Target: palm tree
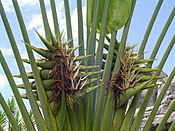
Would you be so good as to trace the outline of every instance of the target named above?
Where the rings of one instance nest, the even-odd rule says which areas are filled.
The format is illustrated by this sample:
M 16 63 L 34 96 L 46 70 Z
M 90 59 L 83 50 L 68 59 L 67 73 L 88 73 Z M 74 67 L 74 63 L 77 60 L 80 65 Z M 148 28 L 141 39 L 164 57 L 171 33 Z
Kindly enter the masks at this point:
M 20 115 L 20 111 L 19 111 L 14 98 L 12 97 L 10 100 L 9 98 L 7 102 L 8 108 L 9 108 L 11 113 L 15 119 L 17 123 L 21 130 L 25 130 L 26 129 L 25 126 L 24 122 Z M 9 120 L 8 122 L 8 119 L 5 114 L 5 113 L 1 108 L 0 113 L 0 122 L 3 129 L 8 129 L 9 131 L 13 131 L 13 127 L 11 125 Z M 35 121 L 34 121 L 32 112 L 30 110 L 29 115 L 29 116 L 33 124 L 35 124 Z
M 175 9 L 174 7 L 159 37 L 151 54 L 150 58 L 146 59 L 144 56 L 145 47 L 152 28 L 161 6 L 164 0 L 159 0 L 138 51 L 134 50 L 136 45 L 127 46 L 127 38 L 136 0 L 110 0 L 87 0 L 87 34 L 85 38 L 83 31 L 82 5 L 81 0 L 77 0 L 78 18 L 78 44 L 76 47 L 73 42 L 69 4 L 69 0 L 64 0 L 67 35 L 66 42 L 59 28 L 56 9 L 54 0 L 50 0 L 54 25 L 54 35 L 48 23 L 44 1 L 39 0 L 45 33 L 45 37 L 35 31 L 45 46 L 44 49 L 33 46 L 30 41 L 17 0 L 12 0 L 13 4 L 26 48 L 29 59 L 21 59 L 19 51 L 1 2 L 0 3 L 0 13 L 13 50 L 20 73 L 19 75 L 12 75 L 4 58 L 0 51 L 0 61 L 9 82 L 21 114 L 22 120 L 24 121 L 25 129 L 31 131 L 38 130 L 45 131 L 50 130 L 55 131 L 59 130 L 72 131 L 99 131 L 105 131 L 109 130 L 120 131 L 125 131 L 129 130 L 134 131 L 139 129 L 146 108 L 154 88 L 158 86 L 156 83 L 174 44 L 175 40 L 174 34 L 157 68 L 152 67 L 155 58 L 164 37 L 175 15 Z M 175 74 L 175 69 L 173 69 L 166 82 L 143 129 L 145 131 L 150 130 L 157 111 L 166 92 Z M 7 117 L 11 127 L 16 131 L 22 130 L 6 103 L 0 92 L 0 103 Z M 174 100 L 168 109 L 157 130 L 162 130 L 169 116 L 173 110 L 175 105 Z M 140 107 L 138 114 L 134 117 L 135 111 L 141 95 L 142 90 L 148 89 L 145 97 Z M 36 126 L 35 126 L 22 100 L 23 99 L 28 99 L 30 104 Z M 123 26 L 123 31 L 121 41 L 116 40 L 117 33 Z M 29 63 L 32 69 L 32 72 L 26 72 L 23 63 Z M 16 85 L 13 77 L 22 78 L 23 84 Z M 41 55 L 41 59 L 34 58 L 33 51 Z M 19 88 L 25 89 L 26 93 L 20 95 Z M 175 129 L 175 122 L 173 122 L 169 130 L 172 131 Z M 95 38 L 98 32 L 100 36 L 98 40 Z M 131 105 L 127 102 L 132 99 Z M 0 130 L 3 130 L 3 123 Z M 84 38 L 87 41 L 84 43 Z M 1 115 L 4 117 L 4 113 Z

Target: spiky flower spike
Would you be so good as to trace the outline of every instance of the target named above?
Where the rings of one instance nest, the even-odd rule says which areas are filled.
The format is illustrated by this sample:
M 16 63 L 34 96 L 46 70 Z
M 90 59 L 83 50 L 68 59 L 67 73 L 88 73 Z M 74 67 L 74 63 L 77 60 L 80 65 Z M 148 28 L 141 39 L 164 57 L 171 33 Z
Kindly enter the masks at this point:
M 161 77 L 157 76 L 154 76 L 154 71 L 159 70 L 155 68 L 147 68 L 146 65 L 149 61 L 150 62 L 154 61 L 154 59 L 142 59 L 141 56 L 137 55 L 133 55 L 133 50 L 134 46 L 132 47 L 131 45 L 131 48 L 127 47 L 122 55 L 120 54 L 118 54 L 120 58 L 120 61 L 121 65 L 119 71 L 111 78 L 110 83 L 112 85 L 112 89 L 114 92 L 114 99 L 116 104 L 114 105 L 118 106 L 121 105 L 122 102 L 121 101 L 125 100 L 125 102 L 134 95 L 140 90 L 147 88 L 156 86 L 157 85 L 152 86 L 148 86 L 153 79 L 157 79 Z M 121 95 L 123 97 L 121 98 L 125 97 L 125 99 L 120 99 Z
M 65 98 L 67 105 L 72 106 L 73 102 L 75 102 L 74 98 L 80 96 L 85 95 L 93 90 L 94 90 L 99 87 L 99 85 L 91 87 L 89 87 L 89 84 L 99 79 L 100 78 L 94 78 L 94 77 L 91 79 L 88 77 L 97 74 L 101 73 L 99 72 L 91 72 L 91 70 L 98 67 L 99 66 L 87 66 L 81 65 L 81 61 L 91 56 L 92 55 L 82 56 L 74 56 L 75 52 L 73 52 L 81 46 L 78 46 L 74 48 L 69 48 L 69 45 L 71 41 L 64 43 L 60 43 L 54 38 L 52 34 L 51 33 L 52 38 L 51 42 L 50 42 L 46 40 L 38 33 L 37 33 L 40 38 L 47 48 L 48 49 L 41 49 L 33 46 L 26 43 L 25 44 L 33 50 L 42 56 L 42 59 L 36 61 L 42 81 L 49 101 L 51 105 L 51 108 L 55 114 L 55 110 L 59 111 L 59 107 L 61 102 L 62 95 L 62 91 L 66 92 L 65 93 Z M 36 88 L 34 79 L 32 83 L 31 81 L 31 86 L 34 91 Z M 28 75 L 28 79 L 29 78 L 33 79 L 33 73 L 29 71 Z M 30 64 L 29 60 L 24 59 L 23 61 Z M 18 85 L 19 88 L 23 88 L 22 84 Z M 37 92 L 34 92 L 35 95 L 37 99 Z M 20 75 L 16 76 L 20 78 Z M 23 97 L 25 98 L 24 94 Z

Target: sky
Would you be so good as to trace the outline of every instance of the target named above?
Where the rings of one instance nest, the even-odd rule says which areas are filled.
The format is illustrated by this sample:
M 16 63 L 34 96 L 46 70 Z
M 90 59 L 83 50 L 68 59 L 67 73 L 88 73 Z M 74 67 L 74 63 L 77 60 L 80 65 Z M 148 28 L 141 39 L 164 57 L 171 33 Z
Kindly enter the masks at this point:
M 149 0 L 144 1 L 142 0 L 138 0 L 136 4 L 129 32 L 128 37 L 127 43 L 131 45 L 132 44 L 140 44 L 143 38 L 145 32 L 157 3 L 159 0 L 153 0 L 155 1 Z M 22 12 L 28 33 L 32 44 L 36 46 L 41 47 L 42 45 L 34 30 L 34 28 L 40 33 L 44 36 L 44 31 L 42 21 L 41 13 L 39 7 L 39 0 L 18 0 L 20 8 Z M 149 58 L 151 52 L 168 18 L 170 13 L 175 5 L 175 0 L 165 0 L 162 6 L 155 23 L 152 31 L 149 38 L 145 51 L 147 52 L 145 56 Z M 27 58 L 26 50 L 25 49 L 24 44 L 21 40 L 22 38 L 19 27 L 11 0 L 1 0 L 2 3 L 9 21 L 17 43 L 22 58 Z M 2 20 L 0 17 L 0 48 L 8 64 L 12 74 L 16 74 L 19 72 L 15 60 L 5 29 L 2 22 Z M 163 54 L 172 38 L 175 33 L 175 20 L 174 18 L 171 24 L 159 50 L 158 55 L 155 57 L 158 59 L 153 66 L 157 66 Z M 78 27 L 77 22 L 77 15 L 76 0 L 70 0 L 70 5 L 72 25 L 73 35 L 74 39 L 74 43 L 77 43 L 78 34 L 77 27 Z M 0 67 L 0 91 L 6 99 L 13 95 L 12 94 L 8 82 L 1 66 Z M 61 31 L 66 29 L 65 24 L 64 9 L 64 5 L 63 0 L 56 0 L 56 5 L 59 23 Z M 175 52 L 175 46 L 172 50 L 170 55 L 163 70 L 168 74 L 170 74 L 171 70 L 174 68 L 175 64 L 172 60 L 174 60 Z M 52 29 L 53 27 L 52 17 L 49 0 L 44 0 L 46 6 L 48 19 Z M 85 21 L 86 7 L 85 0 L 82 0 L 83 8 L 84 26 L 86 25 Z M 120 41 L 122 29 L 117 37 Z M 16 79 L 16 83 L 20 83 L 20 79 Z M 31 69 L 26 66 L 27 71 Z

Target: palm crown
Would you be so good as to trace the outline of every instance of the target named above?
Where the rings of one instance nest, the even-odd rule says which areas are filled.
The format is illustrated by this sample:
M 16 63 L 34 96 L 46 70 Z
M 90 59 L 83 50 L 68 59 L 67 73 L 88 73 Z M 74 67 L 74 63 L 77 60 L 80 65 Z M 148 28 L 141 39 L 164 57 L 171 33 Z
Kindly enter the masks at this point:
M 144 50 L 156 17 L 164 0 L 159 0 L 138 51 L 134 51 L 137 45 L 127 45 L 127 37 L 136 1 L 134 0 L 109 0 L 87 0 L 87 34 L 85 38 L 83 31 L 82 5 L 81 0 L 77 0 L 78 18 L 78 45 L 75 46 L 73 42 L 69 4 L 69 0 L 64 0 L 67 34 L 66 43 L 63 38 L 63 34 L 60 30 L 54 0 L 50 1 L 52 11 L 54 26 L 54 34 L 48 23 L 44 1 L 40 0 L 40 5 L 45 33 L 45 37 L 40 34 L 36 31 L 36 33 L 44 45 L 44 48 L 39 48 L 32 45 L 28 36 L 23 18 L 16 0 L 12 0 L 23 38 L 23 42 L 26 47 L 29 59 L 21 59 L 16 42 L 5 14 L 2 3 L 0 1 L 0 13 L 13 50 L 20 73 L 19 75 L 12 75 L 4 58 L 0 51 L 0 61 L 9 82 L 21 114 L 24 127 L 21 127 L 12 112 L 8 107 L 0 92 L 0 102 L 4 113 L 0 113 L 2 119 L 0 129 L 3 130 L 6 115 L 10 123 L 10 127 L 16 131 L 23 129 L 26 130 L 51 130 L 55 131 L 59 130 L 72 131 L 99 131 L 108 131 L 106 130 L 122 131 L 129 130 L 134 131 L 139 129 L 144 113 L 154 88 L 160 85 L 155 83 L 162 76 L 159 76 L 170 53 L 175 41 L 174 34 L 158 66 L 154 69 L 152 66 L 159 48 L 166 33 L 174 17 L 175 10 L 174 7 L 161 33 L 149 58 L 144 58 Z M 173 69 L 165 84 L 143 129 L 145 131 L 150 130 L 157 111 L 164 96 L 175 74 L 175 69 Z M 162 130 L 175 105 L 174 99 L 165 116 L 156 130 Z M 148 90 L 138 113 L 134 118 L 134 115 L 143 89 L 148 89 Z M 27 111 L 22 99 L 28 99 L 31 107 L 32 114 L 32 119 Z M 121 41 L 116 40 L 117 33 L 123 26 L 123 31 Z M 23 63 L 29 63 L 32 69 L 32 72 L 26 72 Z M 16 84 L 13 77 L 23 78 L 23 84 Z M 42 56 L 39 59 L 34 57 L 33 51 Z M 173 122 L 169 130 L 174 130 L 175 123 Z M 26 93 L 20 94 L 19 89 L 24 89 Z M 100 36 L 99 39 L 96 39 L 97 32 Z M 127 101 L 132 100 L 130 104 Z M 87 41 L 84 43 L 84 38 Z

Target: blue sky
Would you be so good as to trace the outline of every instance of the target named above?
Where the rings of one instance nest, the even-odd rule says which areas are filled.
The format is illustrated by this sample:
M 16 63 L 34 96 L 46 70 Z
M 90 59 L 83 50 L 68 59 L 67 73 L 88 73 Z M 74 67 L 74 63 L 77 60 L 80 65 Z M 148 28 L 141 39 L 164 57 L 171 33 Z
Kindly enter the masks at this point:
M 158 0 L 151 1 L 151 0 L 144 1 L 142 0 L 138 0 L 136 6 L 132 20 L 131 26 L 128 37 L 128 44 L 140 44 L 143 38 L 144 32 L 145 34 L 146 29 Z M 43 32 L 43 28 L 42 21 L 40 13 L 39 4 L 37 0 L 18 0 L 20 5 L 21 9 L 32 44 L 38 46 L 42 46 L 42 45 L 35 32 L 33 28 L 37 29 L 40 33 L 44 35 Z M 152 31 L 146 47 L 147 55 L 148 58 L 167 19 L 170 13 L 175 5 L 175 0 L 167 0 L 164 1 Z M 26 59 L 27 55 L 23 43 L 21 42 L 22 38 L 14 11 L 11 0 L 1 0 L 3 4 L 8 18 L 13 32 L 15 37 L 22 57 Z M 0 19 L 0 34 L 1 38 L 0 47 L 6 59 L 12 73 L 17 75 L 18 71 L 14 56 L 9 43 L 1 18 Z M 156 58 L 160 60 L 169 43 L 175 33 L 174 28 L 175 30 L 175 18 L 170 26 L 170 27 L 163 42 L 158 54 Z M 0 67 L 0 90 L 6 99 L 7 98 L 12 95 L 10 89 L 9 85 L 7 81 L 1 66 Z M 71 16 L 72 20 L 73 30 L 74 42 L 77 43 L 77 27 L 76 0 L 70 0 Z M 61 30 L 66 30 L 65 26 L 64 9 L 63 0 L 56 0 L 56 4 L 59 22 Z M 173 62 L 175 54 L 175 48 L 173 48 L 171 53 L 165 66 L 164 71 L 169 74 L 174 66 L 174 62 Z M 53 25 L 52 22 L 51 12 L 49 4 L 49 0 L 45 0 L 47 11 L 48 18 L 51 25 Z M 83 0 L 83 5 L 84 17 L 85 15 L 85 1 Z M 153 65 L 155 66 L 158 64 L 159 60 Z M 118 37 L 120 40 L 120 32 Z M 16 82 L 19 83 L 19 80 Z M 85 21 L 84 24 L 85 26 Z

